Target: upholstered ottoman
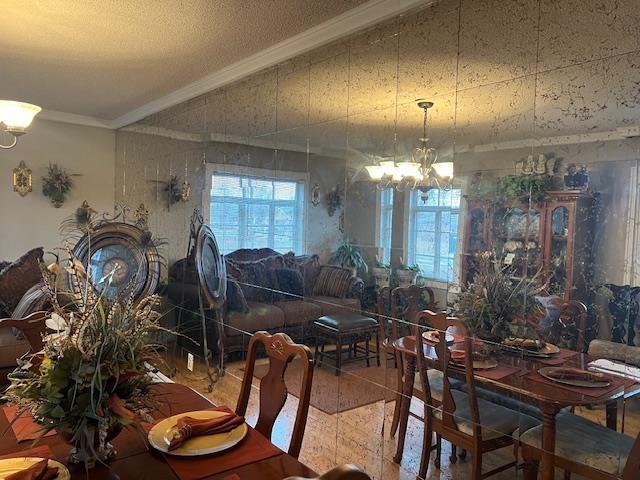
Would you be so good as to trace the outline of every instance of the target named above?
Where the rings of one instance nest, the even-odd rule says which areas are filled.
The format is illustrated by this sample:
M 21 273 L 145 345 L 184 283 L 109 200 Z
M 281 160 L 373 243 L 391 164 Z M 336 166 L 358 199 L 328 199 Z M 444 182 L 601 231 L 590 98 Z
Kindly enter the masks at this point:
M 321 317 L 314 322 L 316 336 L 315 359 L 317 365 L 321 364 L 325 357 L 333 357 L 335 361 L 335 375 L 339 375 L 342 366 L 345 347 L 348 357 L 345 361 L 365 360 L 368 368 L 371 358 L 376 358 L 377 365 L 380 366 L 378 323 L 375 319 L 356 313 L 338 313 Z M 336 345 L 335 351 L 325 351 L 325 343 L 332 343 Z M 375 353 L 370 352 L 370 342 L 373 335 L 375 339 L 376 349 Z M 366 343 L 364 348 L 358 344 L 362 342 Z

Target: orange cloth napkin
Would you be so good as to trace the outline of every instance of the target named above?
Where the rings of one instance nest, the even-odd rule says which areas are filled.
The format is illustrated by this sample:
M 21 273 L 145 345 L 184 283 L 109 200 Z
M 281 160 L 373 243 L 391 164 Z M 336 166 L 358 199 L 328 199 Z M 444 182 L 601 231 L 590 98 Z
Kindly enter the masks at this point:
M 48 459 L 44 459 L 27 468 L 6 477 L 6 480 L 52 480 L 56 478 L 58 474 L 58 467 L 48 467 Z
M 222 406 L 211 409 L 215 411 L 225 412 L 226 415 L 211 419 L 197 419 L 187 416 L 180 418 L 177 423 L 178 430 L 172 439 L 168 448 L 170 451 L 179 447 L 188 439 L 195 436 L 211 435 L 228 432 L 245 422 L 244 417 L 239 416 L 232 410 L 228 407 Z

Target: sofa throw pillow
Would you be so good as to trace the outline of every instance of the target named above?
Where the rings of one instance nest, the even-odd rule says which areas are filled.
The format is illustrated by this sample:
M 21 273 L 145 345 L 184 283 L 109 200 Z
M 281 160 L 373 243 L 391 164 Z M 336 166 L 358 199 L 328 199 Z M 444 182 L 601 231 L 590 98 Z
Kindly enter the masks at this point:
M 323 296 L 330 296 L 340 298 L 346 297 L 352 278 L 352 272 L 348 269 L 335 266 L 325 266 L 327 265 L 321 267 L 314 287 L 313 294 Z
M 283 300 L 296 300 L 304 296 L 304 283 L 302 275 L 299 269 L 291 268 L 282 268 L 275 271 L 277 278 L 279 289 L 283 294 L 281 295 Z
M 39 264 L 42 261 L 44 252 L 42 247 L 31 250 L 14 262 L 4 268 L 0 273 L 0 306 L 7 312 L 12 312 L 18 304 L 25 293 L 33 286 L 42 280 L 42 275 Z
M 51 305 L 51 301 L 49 293 L 44 283 L 45 282 L 39 282 L 28 290 L 22 297 L 18 304 L 13 311 L 12 318 L 17 319 L 22 319 L 35 312 L 50 309 Z
M 249 307 L 246 299 L 241 288 L 237 281 L 229 278 L 227 280 L 227 300 L 228 310 L 236 311 L 240 312 L 245 313 L 249 312 Z

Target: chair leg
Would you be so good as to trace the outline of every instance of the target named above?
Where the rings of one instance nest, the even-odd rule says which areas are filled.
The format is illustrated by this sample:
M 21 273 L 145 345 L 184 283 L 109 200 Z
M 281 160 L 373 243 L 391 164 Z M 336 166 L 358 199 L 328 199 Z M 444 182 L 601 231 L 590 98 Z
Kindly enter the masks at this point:
M 367 336 L 366 339 L 365 347 L 366 363 L 367 368 L 370 367 L 370 357 L 369 359 L 370 353 L 370 336 Z
M 455 464 L 457 461 L 457 447 L 455 444 L 451 444 L 451 453 L 449 459 L 451 464 Z
M 335 374 L 336 376 L 340 375 L 342 356 L 342 341 L 341 337 L 338 337 L 335 354 L 336 356 L 335 370 Z
M 523 466 L 523 480 L 538 480 L 538 476 L 539 462 L 532 460 L 526 460 Z
M 403 381 L 403 368 L 402 359 L 400 355 L 396 352 L 394 352 L 394 361 L 396 362 L 397 382 L 393 419 L 392 421 L 390 433 L 392 437 L 396 434 L 399 425 L 401 406 L 402 399 L 403 397 L 401 393 L 402 389 Z
M 432 422 L 430 418 L 426 418 L 425 425 L 423 437 L 423 446 L 418 478 L 426 478 L 427 473 L 430 460 L 433 438 Z
M 434 463 L 434 464 L 438 470 L 441 466 L 442 440 L 441 436 L 440 434 L 436 434 L 436 455 Z
M 565 470 L 564 473 L 564 480 L 570 480 L 571 478 L 571 472 L 567 470 Z
M 471 480 L 482 480 L 482 454 L 479 448 L 475 448 L 473 453 L 472 464 L 472 473 Z
M 379 367 L 381 366 L 380 343 L 380 339 L 378 335 L 375 336 L 376 348 L 376 354 L 377 366 Z

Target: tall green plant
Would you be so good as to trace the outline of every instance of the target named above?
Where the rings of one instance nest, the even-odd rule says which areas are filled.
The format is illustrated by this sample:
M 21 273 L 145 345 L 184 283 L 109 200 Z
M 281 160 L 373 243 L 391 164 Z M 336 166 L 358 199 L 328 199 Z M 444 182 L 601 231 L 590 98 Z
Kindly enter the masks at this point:
M 365 260 L 361 249 L 355 244 L 352 241 L 348 236 L 344 236 L 341 243 L 330 259 L 330 263 L 348 268 L 353 268 L 356 270 L 364 270 L 364 272 L 368 272 L 368 266 Z

